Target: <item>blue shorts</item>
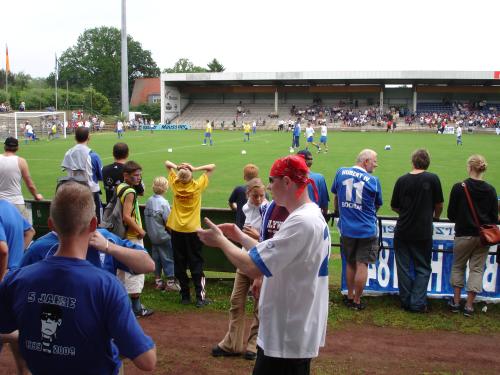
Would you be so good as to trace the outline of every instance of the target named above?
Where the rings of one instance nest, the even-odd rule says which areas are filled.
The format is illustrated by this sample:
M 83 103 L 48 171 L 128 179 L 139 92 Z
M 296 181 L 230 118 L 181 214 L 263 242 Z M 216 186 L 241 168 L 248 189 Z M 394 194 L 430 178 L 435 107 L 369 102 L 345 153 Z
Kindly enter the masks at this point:
M 326 145 L 327 140 L 327 136 L 321 136 L 320 139 L 320 143 L 325 143 Z
M 205 134 L 205 138 L 210 138 L 211 137 L 211 133 L 207 132 Z
M 312 143 L 313 141 L 313 137 L 308 137 L 307 140 L 308 143 Z

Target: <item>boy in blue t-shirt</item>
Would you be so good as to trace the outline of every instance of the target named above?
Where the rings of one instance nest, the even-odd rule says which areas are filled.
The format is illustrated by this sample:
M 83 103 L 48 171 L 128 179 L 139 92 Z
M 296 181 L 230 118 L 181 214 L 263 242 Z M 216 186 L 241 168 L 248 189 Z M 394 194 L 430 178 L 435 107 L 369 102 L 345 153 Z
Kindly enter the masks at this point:
M 341 236 L 341 250 L 347 265 L 346 279 L 348 292 L 345 302 L 346 306 L 360 311 L 366 307 L 360 300 L 366 283 L 368 264 L 374 264 L 378 256 L 377 218 L 376 213 L 382 203 L 382 194 L 379 179 L 371 174 L 378 165 L 376 152 L 366 148 L 359 153 L 355 166 L 348 168 L 340 168 L 336 173 L 331 190 L 335 197 L 334 203 L 335 211 L 339 213 L 339 220 L 338 225 Z
M 95 267 L 85 259 L 89 242 L 94 234 L 97 225 L 94 202 L 89 188 L 73 181 L 61 185 L 55 196 L 50 208 L 49 226 L 59 235 L 59 246 L 54 256 L 10 273 L 0 285 L 0 333 L 8 333 L 18 329 L 22 355 L 32 373 L 68 374 L 73 373 L 99 373 L 118 374 L 121 364 L 118 354 L 131 359 L 135 366 L 146 371 L 152 371 L 156 363 L 156 350 L 152 339 L 145 335 L 132 312 L 127 294 L 115 276 Z

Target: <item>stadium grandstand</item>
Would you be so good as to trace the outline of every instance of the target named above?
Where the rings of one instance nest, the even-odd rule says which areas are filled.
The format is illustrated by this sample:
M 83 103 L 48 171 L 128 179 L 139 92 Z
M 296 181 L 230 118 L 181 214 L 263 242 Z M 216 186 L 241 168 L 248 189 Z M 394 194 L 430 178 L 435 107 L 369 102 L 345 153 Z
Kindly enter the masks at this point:
M 490 71 L 341 71 L 335 72 L 265 72 L 243 73 L 162 73 L 161 78 L 161 123 L 189 124 L 194 128 L 202 128 L 207 120 L 213 121 L 218 128 L 223 122 L 226 127 L 241 126 L 242 122 L 257 121 L 258 125 L 274 128 L 279 122 L 291 121 L 300 116 L 304 119 L 348 126 L 380 125 L 389 118 L 393 121 L 432 126 L 439 126 L 442 120 L 452 123 L 459 121 L 483 128 L 498 127 L 497 115 L 500 121 L 500 72 Z

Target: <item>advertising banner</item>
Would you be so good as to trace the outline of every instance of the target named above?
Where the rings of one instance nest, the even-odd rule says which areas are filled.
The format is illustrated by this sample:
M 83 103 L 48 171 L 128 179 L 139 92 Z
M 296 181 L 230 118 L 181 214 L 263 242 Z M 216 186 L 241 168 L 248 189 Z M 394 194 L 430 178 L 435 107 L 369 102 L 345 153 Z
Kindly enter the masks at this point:
M 157 124 L 153 125 L 144 125 L 141 130 L 146 131 L 153 131 L 172 130 L 187 130 L 191 129 L 191 125 L 183 124 Z
M 453 289 L 450 284 L 451 268 L 453 260 L 453 253 L 454 223 L 434 223 L 433 250 L 431 265 L 432 271 L 427 290 L 429 297 L 438 298 L 446 298 L 453 295 Z M 367 282 L 364 293 L 368 295 L 398 294 L 398 282 L 396 268 L 396 264 L 393 247 L 394 231 L 396 220 L 382 220 L 382 238 L 385 249 L 381 250 L 376 264 L 369 265 Z M 483 276 L 483 292 L 477 295 L 477 300 L 491 301 L 496 303 L 500 302 L 500 283 L 499 266 L 496 262 L 496 255 L 488 255 Z M 342 292 L 347 293 L 347 287 L 345 278 L 346 264 L 342 256 Z M 496 245 L 489 248 L 491 253 L 496 252 Z M 468 267 L 465 275 L 468 277 Z

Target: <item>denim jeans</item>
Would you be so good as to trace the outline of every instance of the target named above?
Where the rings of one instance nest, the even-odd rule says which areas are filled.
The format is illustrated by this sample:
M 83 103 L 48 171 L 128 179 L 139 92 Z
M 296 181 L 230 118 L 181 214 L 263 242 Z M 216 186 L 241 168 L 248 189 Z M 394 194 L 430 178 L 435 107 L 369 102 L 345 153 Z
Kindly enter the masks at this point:
M 152 257 L 155 263 L 155 276 L 161 276 L 162 270 L 166 277 L 174 277 L 174 268 L 173 251 L 170 239 L 164 243 L 159 245 L 152 245 Z
M 432 239 L 424 240 L 406 240 L 394 237 L 394 247 L 397 269 L 399 291 L 402 307 L 409 310 L 420 311 L 426 308 L 427 302 L 427 289 L 429 280 L 431 273 Z

